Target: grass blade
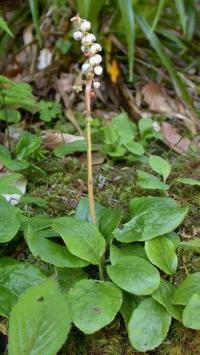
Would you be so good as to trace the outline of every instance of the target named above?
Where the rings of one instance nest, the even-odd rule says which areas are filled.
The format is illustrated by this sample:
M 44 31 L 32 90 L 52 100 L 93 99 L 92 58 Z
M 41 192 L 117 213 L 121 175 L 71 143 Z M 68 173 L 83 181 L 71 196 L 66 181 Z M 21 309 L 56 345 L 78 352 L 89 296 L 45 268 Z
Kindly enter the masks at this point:
M 133 71 L 134 61 L 135 41 L 135 20 L 134 11 L 132 5 L 132 1 L 130 0 L 125 0 L 127 1 L 122 0 L 118 0 L 118 4 L 121 12 L 126 38 L 127 43 L 128 47 L 128 51 L 129 71 L 129 78 L 131 82 L 133 79 Z
M 77 2 L 77 6 L 78 12 L 82 18 L 84 18 L 90 21 L 91 21 L 94 33 L 95 32 L 97 32 L 98 24 L 98 16 L 101 9 L 105 2 L 104 0 L 98 0 L 100 1 L 92 0 L 78 0 Z
M 176 7 L 180 18 L 181 24 L 183 31 L 184 35 L 186 35 L 187 31 L 187 16 L 185 10 L 185 5 L 184 0 L 174 0 L 175 2 Z
M 188 92 L 187 88 L 177 73 L 175 68 L 169 56 L 166 54 L 164 49 L 160 41 L 154 32 L 151 32 L 150 36 L 149 34 L 151 30 L 151 29 L 147 21 L 141 16 L 137 16 L 136 18 L 142 30 L 150 42 L 152 47 L 153 47 L 160 59 L 162 63 L 166 68 L 167 69 L 172 80 L 174 84 L 175 89 L 179 96 L 181 96 L 186 103 L 190 106 L 192 105 L 189 93 Z
M 156 15 L 154 20 L 153 23 L 150 34 L 149 33 L 149 37 L 153 31 L 154 32 L 155 29 L 161 16 L 165 3 L 165 0 L 160 0 L 158 5 Z
M 0 29 L 1 29 L 3 30 L 11 36 L 13 37 L 13 34 L 9 28 L 7 24 L 7 23 L 1 15 L 0 18 Z
M 41 46 L 42 42 L 42 41 L 39 25 L 39 7 L 38 0 L 29 0 L 29 4 L 32 16 L 33 21 L 37 36 L 38 41 L 40 46 Z

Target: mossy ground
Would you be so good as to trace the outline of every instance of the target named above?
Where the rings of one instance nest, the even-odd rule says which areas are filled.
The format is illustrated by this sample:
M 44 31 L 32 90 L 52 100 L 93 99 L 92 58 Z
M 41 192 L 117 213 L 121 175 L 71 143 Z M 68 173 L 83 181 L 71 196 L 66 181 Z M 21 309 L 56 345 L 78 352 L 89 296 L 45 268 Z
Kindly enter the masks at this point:
M 61 160 L 49 155 L 39 166 L 46 174 L 42 174 L 35 170 L 29 171 L 28 182 L 28 193 L 32 196 L 44 198 L 47 202 L 46 207 L 30 207 L 29 214 L 41 213 L 45 213 L 56 216 L 73 214 L 81 196 L 87 195 L 87 174 L 86 165 L 83 160 L 78 157 L 69 157 Z M 94 167 L 95 195 L 96 200 L 106 206 L 111 208 L 120 207 L 124 210 L 124 221 L 127 219 L 129 202 L 132 198 L 147 195 L 157 195 L 164 196 L 163 192 L 159 192 L 155 190 L 145 190 L 136 186 L 137 172 L 138 166 L 141 170 L 141 164 L 134 164 L 127 166 L 123 163 L 112 165 L 106 164 Z M 130 345 L 126 333 L 125 327 L 123 321 L 119 316 L 111 325 L 93 335 L 87 336 L 83 335 L 77 329 L 73 328 L 70 336 L 67 342 L 59 354 L 64 355 L 130 355 L 137 354 Z M 167 194 L 175 199 L 183 206 L 189 206 L 189 212 L 187 217 L 179 230 L 179 234 L 182 239 L 188 239 L 199 236 L 200 232 L 199 222 L 200 202 L 200 188 L 191 186 L 181 185 L 173 185 Z M 184 328 L 179 322 L 174 322 L 169 333 L 168 337 L 162 345 L 154 351 L 147 354 L 166 355 L 196 355 L 200 354 L 200 332 L 191 330 Z M 200 174 L 200 159 L 189 156 L 185 157 L 178 157 L 173 155 L 170 158 L 173 163 L 173 168 L 169 181 L 177 177 L 199 178 Z M 179 266 L 173 281 L 178 283 L 190 272 L 200 271 L 200 255 L 192 252 L 181 249 L 178 251 L 179 257 Z M 142 169 L 150 172 L 148 166 L 144 165 Z

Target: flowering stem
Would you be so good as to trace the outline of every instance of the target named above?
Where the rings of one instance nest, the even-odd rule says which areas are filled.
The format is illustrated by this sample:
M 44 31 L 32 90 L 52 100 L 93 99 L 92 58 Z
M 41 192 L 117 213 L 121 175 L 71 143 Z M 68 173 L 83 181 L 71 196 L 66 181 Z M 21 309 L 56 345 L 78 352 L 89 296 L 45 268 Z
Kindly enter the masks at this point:
M 88 190 L 89 204 L 90 212 L 92 219 L 93 223 L 96 224 L 96 216 L 94 200 L 93 185 L 93 181 L 92 160 L 92 150 L 91 129 L 91 120 L 92 122 L 91 113 L 91 88 L 92 80 L 89 80 L 86 86 L 85 92 L 86 112 L 86 125 L 87 145 L 87 159 L 88 179 Z

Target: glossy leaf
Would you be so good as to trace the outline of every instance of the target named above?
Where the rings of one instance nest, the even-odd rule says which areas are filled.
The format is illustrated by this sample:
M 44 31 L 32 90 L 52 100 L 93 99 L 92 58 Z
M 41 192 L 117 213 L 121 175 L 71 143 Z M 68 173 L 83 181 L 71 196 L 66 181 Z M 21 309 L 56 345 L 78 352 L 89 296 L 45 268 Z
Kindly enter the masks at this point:
M 128 326 L 128 332 L 130 341 L 132 345 L 137 351 L 144 352 L 154 349 L 159 346 L 166 337 L 168 332 L 171 321 L 171 318 L 163 306 L 158 303 L 152 298 L 149 297 L 143 300 L 140 304 L 136 310 L 134 310 Z
M 5 205 L 4 207 L 0 202 L 0 243 L 4 243 L 9 241 L 13 239 L 17 233 L 20 227 L 20 224 L 19 213 L 18 209 L 10 205 Z
M 153 170 L 163 177 L 164 182 L 165 182 L 169 175 L 171 171 L 171 167 L 167 160 L 164 159 L 158 156 L 152 155 L 149 158 L 149 164 Z
M 62 290 L 65 294 L 75 285 L 75 283 L 83 279 L 87 279 L 88 277 L 88 275 L 84 272 L 82 268 L 71 269 L 67 268 L 56 268 L 56 277 L 59 284 Z
M 166 184 L 161 181 L 156 177 L 155 176 L 145 172 L 141 170 L 138 170 L 138 176 L 137 185 L 143 188 L 150 189 L 168 190 L 169 189 L 169 185 Z
M 121 306 L 122 300 L 122 295 L 120 290 L 115 285 L 110 282 L 102 282 L 94 280 L 82 280 L 75 284 L 75 286 L 71 289 L 70 289 L 68 298 L 71 306 L 72 312 L 72 316 L 74 324 L 82 331 L 86 334 L 91 334 L 97 331 L 108 324 L 112 322 L 115 317 Z
M 53 229 L 60 234 L 66 245 L 69 251 L 74 255 L 95 265 L 99 264 L 100 261 L 105 251 L 105 241 L 103 237 L 95 225 L 85 221 L 81 221 L 71 217 L 60 217 L 55 220 L 53 224 Z
M 187 276 L 184 281 L 179 284 L 175 291 L 173 299 L 173 303 L 176 304 L 186 305 L 194 294 L 196 293 L 196 294 L 200 295 L 200 272 L 195 272 L 197 273 L 192 273 Z
M 189 178 L 178 178 L 174 180 L 175 184 L 176 182 L 179 183 L 192 186 L 200 186 L 200 180 L 193 179 Z
M 121 288 L 126 291 L 136 295 L 148 295 L 154 292 L 159 286 L 160 280 L 160 276 L 158 270 L 147 261 L 137 256 L 128 256 L 120 260 L 114 265 L 106 267 L 108 274 L 112 281 L 116 284 Z
M 13 306 L 16 302 L 17 300 L 17 296 L 10 291 L 6 288 L 2 286 L 0 286 L 0 316 L 7 317 L 8 319 L 11 310 Z
M 133 154 L 139 156 L 143 155 L 145 152 L 144 148 L 143 148 L 142 144 L 141 144 L 137 142 L 131 141 L 129 142 L 124 145 L 127 150 Z
M 181 322 L 182 321 L 182 317 L 183 307 L 179 305 L 173 305 L 172 302 L 173 296 L 175 291 L 175 287 L 172 284 L 172 283 L 166 280 L 161 279 L 160 285 L 158 289 L 152 294 L 152 297 L 159 303 L 164 306 L 169 314 L 169 315 L 178 320 Z
M 198 294 L 194 294 L 189 301 L 186 306 L 183 312 L 183 323 L 185 327 L 193 329 L 200 330 L 200 295 Z
M 42 284 L 33 287 L 28 290 L 21 296 L 11 312 L 9 327 L 9 355 L 17 355 L 42 354 L 55 355 L 63 344 L 70 330 L 71 320 L 70 309 L 64 297 L 59 290 L 57 282 L 49 280 Z
M 136 256 L 140 257 L 144 259 L 147 259 L 147 256 L 145 252 L 144 247 L 142 244 L 138 243 L 133 243 L 132 245 L 124 246 L 126 247 L 119 248 L 112 244 L 110 248 L 110 256 L 111 264 L 114 265 L 120 260 L 129 256 Z
M 150 208 L 151 199 L 149 200 L 147 196 L 147 203 L 146 210 L 144 204 L 145 198 L 139 199 L 134 202 L 136 202 L 134 208 L 135 215 L 129 222 L 124 225 L 123 229 L 116 229 L 113 234 L 116 239 L 122 242 L 127 243 L 138 241 L 144 241 L 152 239 L 158 236 L 164 235 L 174 230 L 181 223 L 185 216 L 187 212 L 187 208 L 169 207 L 162 207 L 160 203 L 157 208 L 155 204 Z M 171 200 L 164 200 L 168 203 Z
M 118 208 L 119 209 L 113 209 L 105 207 L 100 204 L 96 202 L 95 203 L 95 208 L 97 220 L 97 225 L 99 229 L 99 230 L 107 240 L 111 238 L 111 234 L 113 231 L 119 224 L 122 217 L 122 210 Z M 77 207 L 75 215 L 76 218 L 87 221 L 91 223 L 92 221 L 89 208 L 89 201 L 87 197 L 81 199 Z
M 171 275 L 172 274 L 176 271 L 178 260 L 175 250 L 173 242 L 168 238 L 164 236 L 160 236 L 149 241 L 145 242 L 145 250 L 148 257 L 151 262 L 167 274 Z
M 62 267 L 77 268 L 87 266 L 89 263 L 84 260 L 82 260 L 69 253 L 66 247 L 61 245 L 46 238 L 40 237 L 40 235 L 29 226 L 26 235 L 26 240 L 29 247 L 34 257 L 39 257 L 44 261 L 50 264 L 52 264 L 58 267 Z
M 146 197 L 137 197 L 131 200 L 130 203 L 130 211 L 131 215 L 138 214 L 144 212 L 149 209 L 160 208 L 164 208 L 164 207 L 168 208 L 172 208 L 177 207 L 177 205 L 174 199 L 166 197 L 144 196 Z
M 122 305 L 120 311 L 124 320 L 126 327 L 127 328 L 128 328 L 128 324 L 133 312 L 133 310 L 137 308 L 140 302 L 140 298 L 129 293 L 125 292 L 123 292 L 123 300 Z
M 63 157 L 63 156 L 78 152 L 83 152 L 87 151 L 87 146 L 85 140 L 79 140 L 61 145 L 54 149 L 54 153 L 56 157 Z
M 27 263 L 18 262 L 10 258 L 3 257 L 5 258 L 0 258 L 0 286 L 4 287 L 14 294 L 18 296 L 22 294 L 25 290 L 34 285 L 44 282 L 46 279 L 45 275 L 38 269 L 34 266 Z
M 126 144 L 134 139 L 137 132 L 137 130 L 136 125 L 132 122 L 131 121 L 127 113 L 125 112 L 123 112 L 116 116 L 112 121 L 112 127 L 116 132 L 118 136 L 119 142 L 119 144 L 123 145 Z

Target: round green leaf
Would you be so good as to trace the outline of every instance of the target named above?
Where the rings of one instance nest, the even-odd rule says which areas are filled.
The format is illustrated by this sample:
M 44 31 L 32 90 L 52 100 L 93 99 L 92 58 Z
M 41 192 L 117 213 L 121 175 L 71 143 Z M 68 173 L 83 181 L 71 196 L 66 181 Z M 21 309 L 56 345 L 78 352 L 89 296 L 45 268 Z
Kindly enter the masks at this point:
M 161 181 L 157 177 L 153 175 L 140 170 L 138 170 L 138 176 L 137 185 L 143 188 L 150 189 L 168 190 L 169 189 L 169 185 L 166 184 Z
M 29 288 L 19 299 L 17 303 L 13 308 L 11 312 L 9 327 L 9 355 L 42 354 L 55 355 L 63 344 L 69 332 L 71 323 L 71 318 L 69 306 L 59 289 L 57 282 L 52 280 L 48 280 L 42 284 Z
M 107 266 L 107 271 L 110 278 L 115 283 L 121 288 L 126 291 L 136 295 L 148 295 L 155 291 L 159 286 L 160 280 L 160 276 L 158 270 L 147 261 L 137 256 L 129 256 L 124 258 L 119 261 L 114 265 Z
M 55 220 L 53 224 L 53 229 L 60 234 L 66 245 L 69 251 L 74 255 L 95 265 L 99 264 L 100 261 L 105 251 L 105 241 L 102 235 L 94 224 L 83 221 L 70 217 L 60 217 Z
M 177 207 L 177 205 L 174 199 L 166 197 L 144 196 L 146 197 L 137 197 L 133 198 L 130 202 L 130 211 L 131 215 L 139 214 L 146 211 L 146 210 L 151 209 L 157 208 L 158 209 L 166 207 L 169 208 L 173 208 Z
M 158 156 L 152 155 L 151 155 L 149 159 L 149 163 L 152 169 L 153 170 L 162 176 L 164 181 L 166 181 L 166 180 L 169 175 L 171 171 L 171 167 L 169 163 L 164 159 Z
M 179 304 L 186 305 L 194 294 L 196 293 L 196 294 L 200 295 L 200 272 L 189 274 L 183 282 L 179 284 L 175 291 L 173 299 L 173 303 L 175 304 Z
M 119 310 L 121 306 L 122 300 L 122 296 L 121 292 L 115 285 L 110 282 L 103 282 L 92 280 L 80 280 L 69 292 L 69 301 L 71 306 L 72 312 L 73 321 L 76 326 L 82 331 L 86 334 L 91 334 L 97 331 L 108 324 L 111 323 L 114 318 Z
M 26 240 L 31 251 L 34 256 L 37 257 L 39 256 L 42 260 L 46 262 L 54 265 L 58 267 L 63 267 L 76 268 L 87 266 L 88 262 L 80 259 L 69 253 L 66 247 L 58 244 L 46 238 L 39 236 L 39 232 L 34 231 L 29 225 L 26 235 Z
M 173 242 L 168 238 L 164 236 L 162 236 L 153 239 L 149 241 L 145 242 L 145 250 L 148 257 L 151 262 L 158 267 L 167 274 L 171 275 L 175 272 L 177 267 L 178 261 Z
M 18 215 L 18 209 L 15 208 L 11 206 L 0 206 L 0 243 L 8 242 L 14 238 L 18 231 L 20 226 L 20 223 Z
M 186 306 L 183 312 L 183 323 L 185 327 L 193 329 L 200 330 L 200 295 L 198 294 L 194 294 L 189 301 Z
M 156 347 L 160 345 L 167 335 L 171 321 L 171 318 L 163 306 L 158 303 L 153 299 L 149 297 L 143 300 L 140 304 L 137 309 L 134 310 L 128 326 L 128 332 L 130 341 L 132 345 L 137 351 L 144 352 L 155 349 Z

